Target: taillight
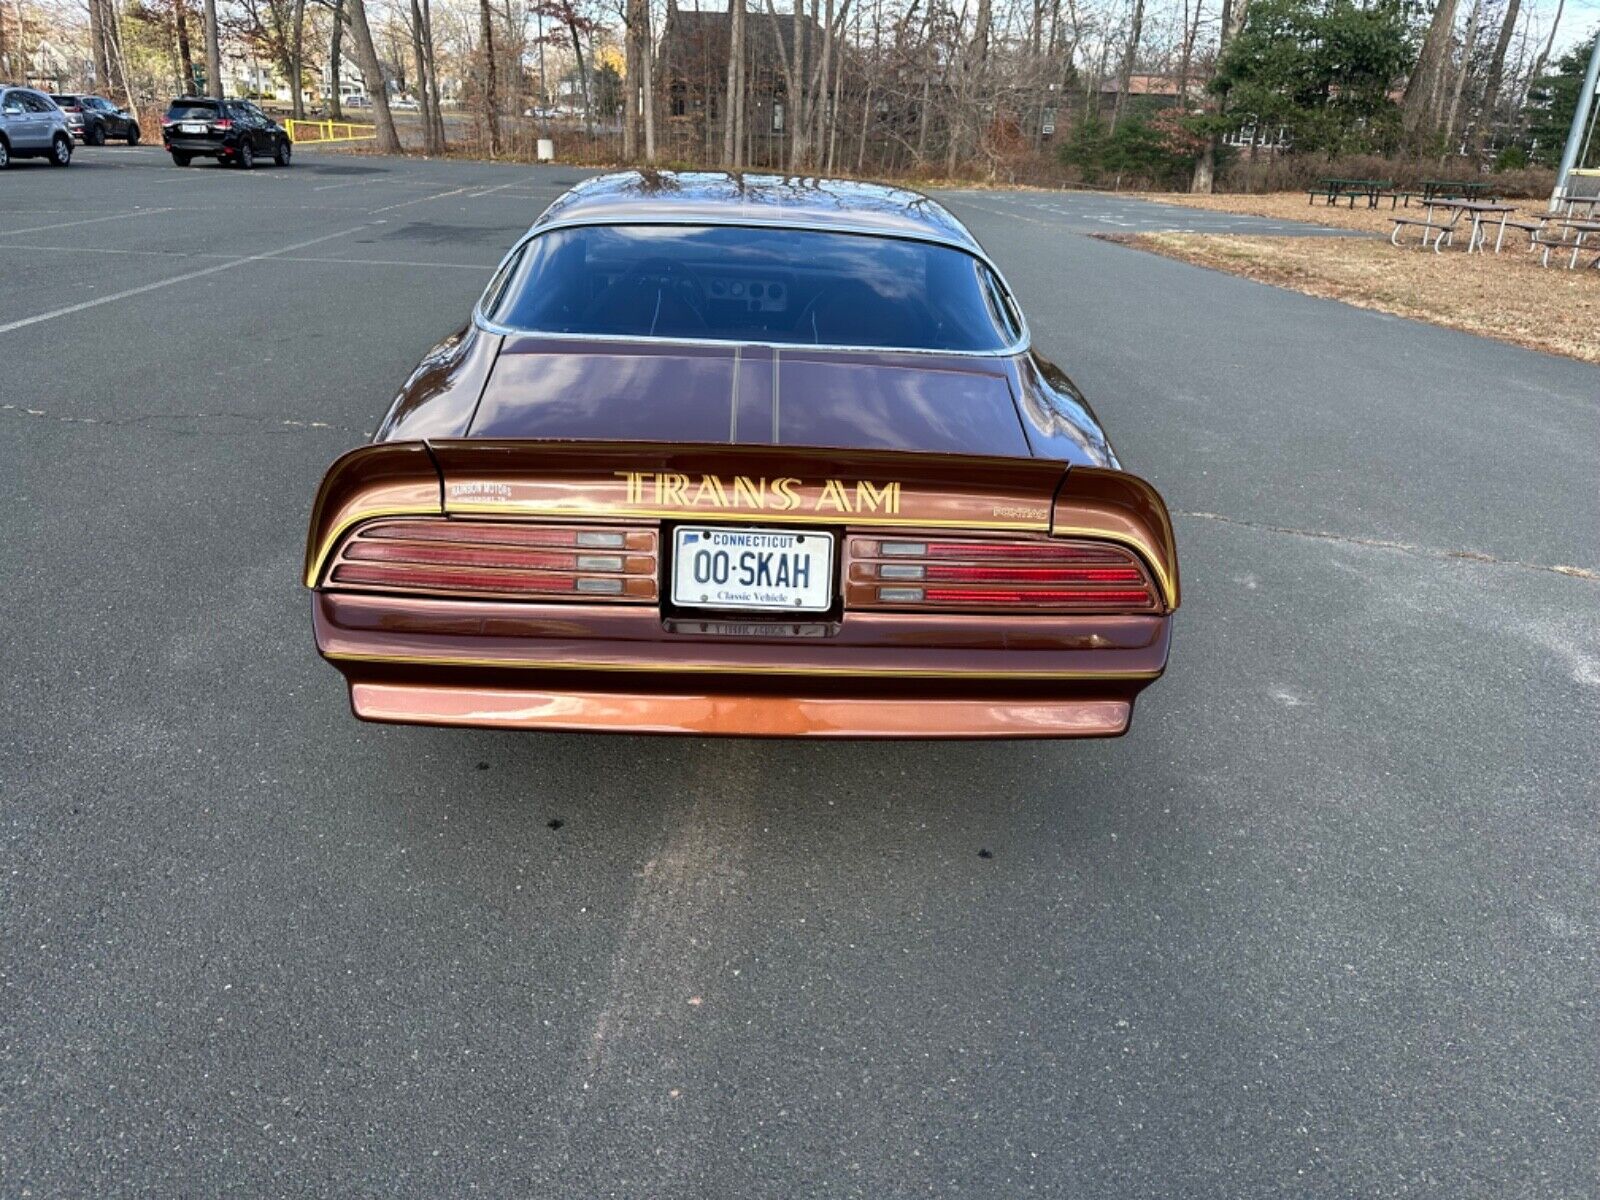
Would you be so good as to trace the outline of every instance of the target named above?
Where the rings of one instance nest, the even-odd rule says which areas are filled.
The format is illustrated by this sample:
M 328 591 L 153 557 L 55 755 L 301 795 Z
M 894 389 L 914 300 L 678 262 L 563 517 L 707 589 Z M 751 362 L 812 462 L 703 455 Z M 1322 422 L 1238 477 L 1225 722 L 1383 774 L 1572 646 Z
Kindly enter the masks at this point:
M 357 529 L 341 546 L 324 581 L 331 586 L 361 590 L 523 599 L 565 599 L 591 601 L 648 602 L 656 600 L 657 535 L 654 529 L 616 526 L 540 525 L 445 519 L 376 520 Z
M 214 129 L 226 131 L 231 129 L 233 123 L 231 119 L 220 119 L 212 122 L 212 126 Z
M 1057 539 L 1020 540 L 883 538 L 859 536 L 850 538 L 847 608 L 881 608 L 1054 611 L 1067 612 L 1149 612 L 1158 609 L 1155 587 L 1141 559 L 1117 544 Z

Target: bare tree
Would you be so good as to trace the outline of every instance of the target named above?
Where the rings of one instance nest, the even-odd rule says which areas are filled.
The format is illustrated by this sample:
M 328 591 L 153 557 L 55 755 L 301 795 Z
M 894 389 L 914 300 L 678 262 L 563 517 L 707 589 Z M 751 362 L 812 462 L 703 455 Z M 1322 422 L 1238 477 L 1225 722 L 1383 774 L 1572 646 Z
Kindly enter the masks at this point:
M 1465 82 L 1470 70 L 1472 57 L 1476 47 L 1476 39 L 1481 9 L 1481 0 L 1474 0 L 1463 36 L 1460 62 L 1455 78 L 1451 101 L 1444 128 L 1447 139 L 1453 141 Z
M 1496 118 L 1504 72 L 1505 59 L 1515 28 L 1520 8 L 1520 0 L 1509 0 L 1487 73 L 1481 108 L 1470 141 L 1471 154 L 1477 159 L 1487 142 Z
M 501 137 L 499 121 L 493 22 L 489 0 L 479 0 L 480 31 L 482 62 L 483 101 L 489 154 L 496 157 L 501 151 Z
M 1217 60 L 1220 65 L 1227 47 L 1242 28 L 1245 22 L 1248 0 L 1222 0 L 1222 5 Z M 1210 194 L 1213 190 L 1217 149 L 1221 139 L 1214 133 L 1208 140 L 1206 146 L 1196 161 L 1191 182 L 1191 192 Z M 1221 111 L 1225 111 L 1225 99 Z
M 1145 8 L 1145 0 L 1134 0 L 1133 8 L 1126 48 L 1119 72 L 1118 89 L 1113 108 L 1110 128 L 1115 129 L 1123 113 L 1135 66 L 1143 27 Z
M 424 139 L 424 153 L 429 156 L 440 154 L 444 151 L 442 124 L 438 119 L 436 90 L 433 85 L 432 40 L 431 22 L 422 0 L 409 0 L 412 51 L 416 78 L 416 89 Z
M 1401 102 L 1403 126 L 1408 135 L 1417 136 L 1429 134 L 1438 126 L 1442 83 L 1448 69 L 1448 54 L 1451 43 L 1456 13 L 1456 0 L 1438 0 L 1416 64 L 1410 76 Z
M 221 72 L 221 63 L 216 0 L 203 0 L 204 35 L 206 63 L 206 78 L 207 94 L 213 98 L 221 100 L 224 96 Z
M 369 98 L 373 108 L 377 146 L 380 152 L 396 154 L 402 150 L 395 128 L 388 100 L 387 85 L 373 39 L 364 0 L 345 0 L 350 32 L 358 65 L 364 77 Z M 207 0 L 208 5 L 215 0 Z
M 1548 36 L 1529 73 L 1528 80 L 1529 85 L 1543 77 L 1546 66 L 1552 51 L 1560 21 L 1564 11 L 1565 0 L 1558 0 L 1557 8 L 1551 24 Z
M 344 6 L 345 0 L 333 0 L 331 27 L 329 37 L 329 69 L 330 91 L 329 111 L 332 119 L 343 119 L 341 91 L 342 43 L 345 15 Z
M 188 94 L 194 83 L 194 70 L 191 46 L 188 29 L 186 0 L 172 0 L 173 25 L 179 63 L 178 94 Z
M 292 20 L 292 37 L 290 54 L 291 66 L 290 76 L 291 88 L 291 109 L 294 118 L 301 119 L 305 117 L 304 94 L 304 56 L 305 0 L 294 0 Z
M 743 128 L 745 112 L 745 0 L 729 0 L 730 30 L 722 156 L 722 164 L 729 169 L 735 169 L 741 165 L 743 149 Z

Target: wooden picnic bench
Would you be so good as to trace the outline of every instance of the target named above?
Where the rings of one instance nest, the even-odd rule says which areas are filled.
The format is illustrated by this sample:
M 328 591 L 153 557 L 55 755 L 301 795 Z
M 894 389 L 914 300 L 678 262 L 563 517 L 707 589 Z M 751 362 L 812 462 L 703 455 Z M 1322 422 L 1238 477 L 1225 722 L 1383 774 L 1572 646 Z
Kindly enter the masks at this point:
M 1420 185 L 1421 189 L 1420 199 L 1424 204 L 1438 200 L 1454 198 L 1473 200 L 1495 199 L 1492 193 L 1492 184 L 1482 181 L 1452 180 L 1423 180 Z
M 1435 222 L 1432 218 L 1432 211 L 1422 218 L 1399 216 L 1390 218 L 1394 223 L 1394 228 L 1391 234 L 1391 243 L 1396 246 L 1400 246 L 1399 236 L 1404 228 L 1411 227 L 1419 227 L 1421 231 L 1421 245 L 1426 248 L 1430 232 L 1435 232 L 1433 248 L 1436 253 L 1440 252 L 1441 244 L 1447 241 L 1453 244 L 1453 236 L 1461 215 L 1461 210 L 1452 208 L 1448 221 Z
M 1328 178 L 1319 181 L 1316 187 L 1308 188 L 1308 204 L 1313 204 L 1319 196 L 1326 197 L 1326 203 L 1332 207 L 1341 199 L 1348 199 L 1352 210 L 1357 198 L 1366 198 L 1369 208 L 1376 208 L 1380 194 L 1392 187 L 1392 180 Z
M 1567 265 L 1569 270 L 1576 268 L 1581 253 L 1585 248 L 1585 237 L 1600 235 L 1600 222 L 1577 220 L 1558 220 L 1546 225 L 1542 230 L 1531 237 L 1535 246 L 1542 247 L 1542 265 L 1548 267 L 1551 251 L 1570 252 L 1570 258 Z M 1592 268 L 1600 269 L 1600 254 L 1588 265 Z M 1587 249 L 1595 249 L 1592 244 Z M 1568 234 L 1576 235 L 1569 239 Z

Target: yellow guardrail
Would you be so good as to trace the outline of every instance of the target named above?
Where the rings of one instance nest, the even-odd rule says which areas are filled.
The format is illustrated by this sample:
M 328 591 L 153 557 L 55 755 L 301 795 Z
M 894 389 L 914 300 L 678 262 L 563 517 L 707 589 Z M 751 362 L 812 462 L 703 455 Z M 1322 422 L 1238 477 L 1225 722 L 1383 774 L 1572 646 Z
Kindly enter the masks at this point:
M 375 125 L 326 120 L 304 120 L 288 118 L 282 122 L 293 143 L 308 144 L 356 141 L 375 138 Z

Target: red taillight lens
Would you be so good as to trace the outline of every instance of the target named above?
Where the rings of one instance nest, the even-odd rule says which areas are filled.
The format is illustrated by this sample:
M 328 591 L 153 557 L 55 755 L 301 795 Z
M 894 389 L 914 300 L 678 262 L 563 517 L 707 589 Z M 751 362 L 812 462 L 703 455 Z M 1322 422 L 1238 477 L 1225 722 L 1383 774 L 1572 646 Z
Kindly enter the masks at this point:
M 518 599 L 553 598 L 619 602 L 650 602 L 656 598 L 656 532 L 648 528 L 613 526 L 549 526 L 446 519 L 376 521 L 360 527 L 343 543 L 325 580 L 328 585 L 357 589 Z
M 225 131 L 231 129 L 233 123 L 231 119 L 220 119 L 212 122 L 212 128 Z
M 1116 544 L 1043 538 L 935 540 L 885 539 L 864 536 L 851 538 L 847 608 L 865 608 L 999 610 L 1046 612 L 1151 612 L 1159 609 L 1157 591 L 1142 561 L 1130 551 Z

